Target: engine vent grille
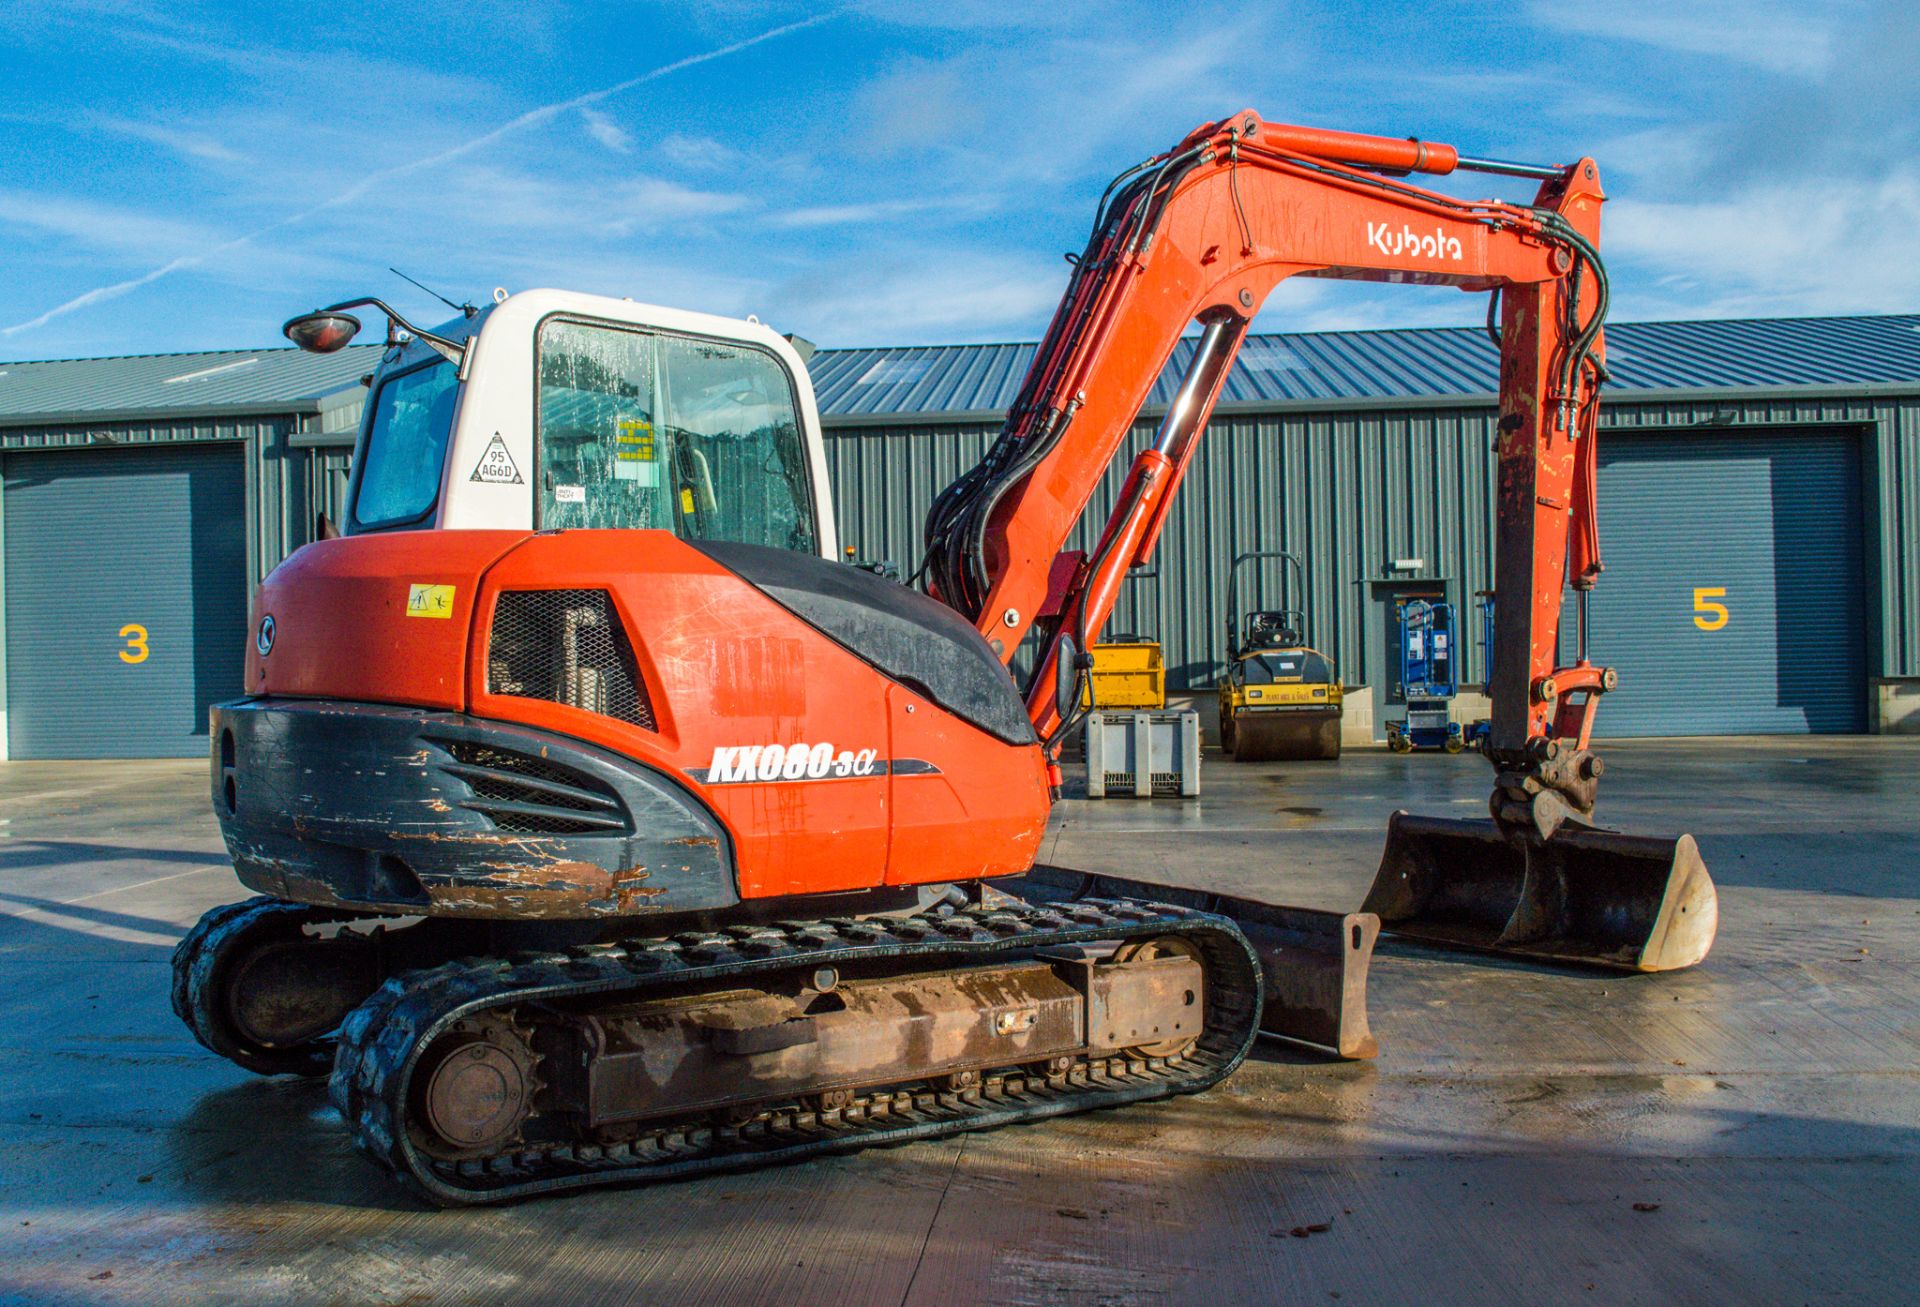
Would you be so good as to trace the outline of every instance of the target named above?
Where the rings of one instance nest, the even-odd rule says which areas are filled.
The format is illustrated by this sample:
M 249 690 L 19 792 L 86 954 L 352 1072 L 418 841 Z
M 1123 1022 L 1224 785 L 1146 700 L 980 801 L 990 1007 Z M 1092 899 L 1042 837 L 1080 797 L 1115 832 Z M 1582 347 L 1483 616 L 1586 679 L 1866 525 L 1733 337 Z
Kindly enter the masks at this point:
M 475 795 L 462 806 L 486 814 L 499 829 L 519 833 L 578 834 L 627 829 L 623 807 L 613 792 L 595 778 L 529 755 L 467 741 L 435 740 L 454 761 L 441 764 L 442 769 L 462 779 Z
M 604 589 L 505 591 L 495 607 L 488 649 L 488 690 L 490 694 L 526 697 L 561 703 L 652 730 L 657 726 L 644 683 L 639 676 L 632 649 Z

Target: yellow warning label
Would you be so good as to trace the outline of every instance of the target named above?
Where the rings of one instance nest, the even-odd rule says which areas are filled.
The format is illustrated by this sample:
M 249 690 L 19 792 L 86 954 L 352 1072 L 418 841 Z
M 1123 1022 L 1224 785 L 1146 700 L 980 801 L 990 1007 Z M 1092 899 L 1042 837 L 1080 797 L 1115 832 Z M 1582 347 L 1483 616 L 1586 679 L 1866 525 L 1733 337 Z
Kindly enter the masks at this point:
M 683 488 L 680 493 L 683 514 L 692 515 L 695 511 L 695 502 L 692 490 Z
M 407 617 L 450 618 L 455 594 L 455 587 L 451 585 L 414 583 L 409 588 L 406 611 Z

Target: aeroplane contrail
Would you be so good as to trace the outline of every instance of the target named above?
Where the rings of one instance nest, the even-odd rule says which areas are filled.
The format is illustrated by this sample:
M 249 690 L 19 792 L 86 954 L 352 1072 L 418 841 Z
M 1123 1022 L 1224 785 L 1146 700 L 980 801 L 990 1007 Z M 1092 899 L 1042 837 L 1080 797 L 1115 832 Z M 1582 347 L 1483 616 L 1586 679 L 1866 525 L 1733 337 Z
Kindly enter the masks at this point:
M 839 17 L 837 10 L 785 24 L 720 48 L 689 56 L 612 85 L 528 111 L 472 139 L 431 155 L 370 173 L 341 192 L 289 216 L 195 254 L 179 256 L 139 276 L 89 290 L 26 321 L 0 329 L 0 338 L 34 329 L 75 310 L 118 297 L 185 268 L 202 264 L 228 251 L 333 208 L 352 202 L 387 180 L 458 159 L 515 132 L 687 68 L 737 53 L 753 46 Z

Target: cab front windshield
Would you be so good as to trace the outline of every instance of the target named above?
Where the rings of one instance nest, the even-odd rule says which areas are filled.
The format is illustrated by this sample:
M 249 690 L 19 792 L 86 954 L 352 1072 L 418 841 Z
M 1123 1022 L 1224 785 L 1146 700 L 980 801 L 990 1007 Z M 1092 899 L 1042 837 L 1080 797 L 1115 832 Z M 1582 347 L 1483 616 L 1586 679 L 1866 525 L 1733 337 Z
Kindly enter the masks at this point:
M 538 339 L 538 526 L 545 528 L 648 528 L 672 530 L 683 538 L 721 540 L 806 552 L 817 549 L 806 448 L 800 430 L 792 381 L 773 354 L 750 345 L 558 319 L 542 324 Z
M 431 512 L 437 501 L 458 386 L 456 370 L 451 363 L 438 359 L 382 379 L 372 403 L 351 522 L 360 531 L 417 524 Z

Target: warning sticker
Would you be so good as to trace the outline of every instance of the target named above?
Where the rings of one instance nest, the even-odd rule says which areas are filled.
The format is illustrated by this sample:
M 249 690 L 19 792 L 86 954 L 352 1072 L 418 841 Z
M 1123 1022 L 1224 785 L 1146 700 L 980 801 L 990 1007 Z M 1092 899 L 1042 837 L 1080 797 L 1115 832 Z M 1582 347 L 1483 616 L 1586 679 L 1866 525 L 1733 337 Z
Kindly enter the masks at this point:
M 438 584 L 412 583 L 409 589 L 406 611 L 407 617 L 417 617 L 446 619 L 451 617 L 455 590 L 454 585 Z
M 584 504 L 586 500 L 586 494 L 584 485 L 574 485 L 563 484 L 554 486 L 554 499 L 558 503 Z
M 484 452 L 470 479 L 475 482 L 495 484 L 523 484 L 523 479 L 501 436 L 496 433 Z

